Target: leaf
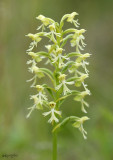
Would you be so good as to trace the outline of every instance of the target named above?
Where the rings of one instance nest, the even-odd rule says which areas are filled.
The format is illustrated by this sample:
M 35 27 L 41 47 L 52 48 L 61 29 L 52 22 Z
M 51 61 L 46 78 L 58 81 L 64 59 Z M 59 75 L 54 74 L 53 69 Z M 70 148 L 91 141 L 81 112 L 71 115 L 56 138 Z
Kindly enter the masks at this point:
M 73 90 L 72 89 L 71 93 L 70 93 L 65 96 L 61 97 L 56 100 L 56 104 L 58 101 L 58 106 L 59 108 L 66 99 L 68 97 L 72 95 L 79 95 L 81 93 L 79 91 Z
M 65 45 L 68 39 L 72 38 L 73 34 L 70 34 L 66 36 L 63 40 L 62 45 L 61 43 L 61 48 Z
M 52 131 L 53 132 L 67 124 L 70 118 L 68 117 L 66 118 L 60 123 L 55 126 Z
M 36 55 L 40 55 L 50 58 L 50 56 L 47 52 L 41 51 L 39 52 L 37 52 Z
M 73 77 L 69 78 L 68 77 L 67 82 L 78 80 L 81 78 L 75 76 Z
M 75 95 L 78 95 L 82 92 L 75 90 L 71 90 L 71 94 L 73 95 L 77 94 Z
M 72 32 L 74 32 L 74 34 L 77 30 L 78 29 L 71 28 L 66 30 L 65 30 L 62 35 Z
M 76 95 L 75 94 L 77 95 L 81 93 L 82 92 L 80 92 L 76 90 L 71 90 L 71 93 L 70 93 L 65 96 L 59 98 L 55 101 L 57 102 L 61 101 L 68 97 L 72 95 Z
M 62 127 L 63 127 L 70 121 L 74 121 L 79 119 L 80 118 L 75 116 L 71 116 L 66 118 L 64 120 L 58 124 L 53 128 L 52 132 L 54 132 Z
M 76 62 L 70 61 L 66 63 L 64 67 L 63 67 L 61 72 L 63 73 L 68 69 L 69 65 L 71 65 L 75 63 Z
M 72 52 L 68 54 L 67 53 L 67 57 L 78 56 L 82 55 L 81 54 L 76 52 Z
M 47 84 L 44 84 L 43 87 L 46 88 L 49 93 L 53 98 L 54 99 L 55 98 L 53 92 L 53 91 L 56 92 L 54 88 L 48 87 Z
M 56 100 L 56 102 L 63 100 L 69 96 L 70 95 L 66 95 L 66 96 L 61 97 Z
M 45 68 L 40 68 L 41 71 L 47 75 L 48 75 L 48 76 L 51 80 L 53 83 L 54 85 L 54 78 L 53 74 L 49 69 Z

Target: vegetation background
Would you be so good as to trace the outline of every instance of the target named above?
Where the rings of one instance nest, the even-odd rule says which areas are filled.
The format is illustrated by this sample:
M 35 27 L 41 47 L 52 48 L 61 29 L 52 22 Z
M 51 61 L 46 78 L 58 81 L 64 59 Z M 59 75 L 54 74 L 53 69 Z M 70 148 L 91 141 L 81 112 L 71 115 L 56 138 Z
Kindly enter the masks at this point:
M 50 160 L 52 147 L 51 140 L 52 140 L 51 133 L 51 126 L 47 123 L 47 119 L 42 116 L 40 111 L 33 112 L 30 118 L 25 119 L 28 112 L 27 108 L 33 103 L 29 99 L 29 95 L 33 93 L 32 89 L 29 88 L 30 84 L 25 81 L 32 76 L 28 72 L 26 62 L 28 58 L 25 52 L 29 45 L 30 40 L 24 36 L 29 33 L 35 33 L 39 23 L 35 18 L 37 15 L 41 14 L 59 21 L 64 14 L 75 11 L 79 13 L 79 21 L 81 25 L 80 28 L 83 28 L 87 30 L 86 37 L 86 43 L 88 44 L 85 51 L 91 53 L 90 64 L 89 68 L 90 72 L 90 77 L 87 82 L 93 95 L 87 98 L 90 105 L 88 112 L 90 119 L 85 125 L 85 127 L 88 132 L 88 139 L 84 140 L 82 136 L 78 130 L 73 128 L 69 124 L 65 128 L 58 136 L 58 160 L 113 160 L 113 0 L 71 0 L 0 0 L 0 159 L 2 159 L 2 154 L 18 154 L 17 160 L 46 160 Z M 80 110 L 80 104 L 68 99 L 62 108 L 65 115 L 75 115 L 79 116 L 84 115 Z M 44 46 L 40 45 L 37 49 L 42 50 Z

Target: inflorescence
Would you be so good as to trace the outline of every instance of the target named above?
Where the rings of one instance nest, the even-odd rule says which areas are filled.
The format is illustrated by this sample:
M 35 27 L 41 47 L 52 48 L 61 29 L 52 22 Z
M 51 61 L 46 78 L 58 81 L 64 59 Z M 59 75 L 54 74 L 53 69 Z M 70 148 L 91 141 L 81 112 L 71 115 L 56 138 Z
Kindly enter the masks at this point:
M 49 118 L 48 122 L 55 125 L 53 132 L 66 123 L 66 122 L 71 121 L 73 126 L 74 127 L 79 129 L 83 135 L 86 140 L 87 132 L 84 130 L 83 125 L 84 121 L 90 119 L 86 116 L 80 117 L 72 116 L 68 117 L 63 120 L 62 119 L 60 108 L 63 103 L 66 99 L 68 97 L 73 95 L 75 101 L 79 101 L 81 104 L 81 110 L 85 113 L 87 113 L 86 108 L 90 105 L 84 100 L 87 95 L 90 95 L 90 92 L 84 80 L 89 77 L 89 72 L 87 68 L 88 62 L 86 61 L 89 56 L 90 58 L 90 53 L 81 53 L 86 45 L 84 42 L 85 36 L 84 38 L 85 29 L 76 29 L 79 27 L 78 18 L 76 21 L 75 18 L 79 13 L 73 12 L 74 13 L 64 15 L 59 23 L 50 18 L 40 15 L 35 18 L 41 21 L 41 25 L 37 28 L 38 32 L 34 34 L 30 33 L 27 35 L 32 41 L 27 52 L 30 58 L 27 62 L 29 66 L 29 70 L 34 76 L 28 81 L 32 82 L 31 87 L 35 88 L 38 94 L 33 95 L 29 98 L 34 101 L 33 107 L 27 108 L 30 110 L 27 116 L 27 119 L 31 115 L 32 111 L 36 109 L 40 110 L 44 110 L 43 116 L 48 116 Z M 42 41 L 43 37 L 49 40 L 45 47 L 46 51 L 42 51 L 34 52 L 33 50 L 37 48 L 38 43 Z M 50 79 L 52 85 L 50 86 L 47 84 L 38 84 L 37 80 L 42 78 L 47 75 Z M 70 42 L 71 47 L 75 48 L 75 51 L 67 53 L 65 49 L 65 45 Z M 64 24 L 66 21 L 74 25 L 74 28 L 71 28 L 64 30 L 63 29 Z M 39 63 L 44 61 L 43 68 L 39 67 Z M 63 121 L 59 122 L 60 118 Z M 47 91 L 50 95 L 48 97 Z M 70 89 L 70 87 L 73 88 L 74 89 Z

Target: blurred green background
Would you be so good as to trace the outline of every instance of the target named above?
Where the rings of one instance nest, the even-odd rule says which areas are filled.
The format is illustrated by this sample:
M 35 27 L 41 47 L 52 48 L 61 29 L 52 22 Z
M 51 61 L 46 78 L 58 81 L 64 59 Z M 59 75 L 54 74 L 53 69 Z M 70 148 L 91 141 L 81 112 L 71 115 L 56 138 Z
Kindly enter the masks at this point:
M 9 154 L 14 153 L 18 155 L 18 157 L 14 159 L 23 160 L 51 160 L 51 154 L 52 148 L 51 139 L 51 126 L 47 123 L 47 119 L 42 116 L 40 111 L 33 112 L 30 118 L 26 120 L 27 109 L 32 103 L 29 99 L 29 95 L 33 93 L 29 86 L 30 84 L 25 81 L 32 76 L 28 72 L 26 62 L 28 58 L 25 52 L 29 45 L 30 40 L 24 36 L 29 33 L 35 33 L 39 23 L 35 18 L 37 15 L 41 14 L 59 21 L 64 14 L 75 11 L 79 13 L 79 21 L 81 25 L 80 28 L 85 28 L 87 31 L 86 35 L 85 33 L 87 46 L 85 51 L 91 53 L 90 64 L 89 68 L 90 72 L 90 76 L 87 82 L 92 93 L 87 99 L 90 105 L 88 112 L 88 116 L 90 117 L 90 121 L 86 122 L 85 128 L 88 132 L 88 139 L 84 140 L 82 136 L 78 130 L 73 128 L 69 124 L 60 132 L 58 136 L 58 160 L 113 160 L 113 0 L 63 0 L 0 0 L 0 159 L 4 159 L 2 157 L 3 153 Z M 76 104 L 69 98 L 64 105 L 65 109 L 65 115 L 78 115 L 76 116 L 84 115 L 79 108 L 80 104 Z M 39 46 L 39 50 L 41 50 L 43 46 Z M 71 108 L 70 105 L 74 105 Z

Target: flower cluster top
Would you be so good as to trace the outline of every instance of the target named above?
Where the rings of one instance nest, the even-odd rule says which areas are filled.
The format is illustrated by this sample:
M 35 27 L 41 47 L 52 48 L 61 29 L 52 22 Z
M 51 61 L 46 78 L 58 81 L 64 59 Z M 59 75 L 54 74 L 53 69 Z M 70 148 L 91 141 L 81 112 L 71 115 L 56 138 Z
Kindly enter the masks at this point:
M 90 58 L 90 53 L 81 53 L 86 45 L 84 42 L 85 36 L 84 38 L 85 29 L 78 29 L 79 26 L 78 19 L 75 19 L 78 13 L 74 12 L 73 13 L 64 15 L 59 23 L 50 18 L 40 15 L 36 19 L 40 21 L 41 25 L 37 29 L 38 32 L 34 34 L 30 33 L 27 35 L 32 41 L 27 52 L 30 58 L 27 62 L 29 66 L 29 70 L 34 76 L 28 81 L 32 81 L 31 87 L 36 88 L 37 94 L 33 95 L 32 94 L 30 98 L 34 101 L 33 107 L 27 108 L 30 110 L 27 116 L 28 119 L 34 109 L 44 110 L 43 115 L 46 116 L 50 116 L 48 122 L 57 126 L 54 128 L 54 132 L 60 125 L 61 127 L 63 122 L 64 121 L 60 122 L 59 121 L 61 117 L 62 113 L 59 109 L 68 96 L 74 95 L 74 101 L 79 101 L 81 104 L 81 110 L 86 113 L 87 113 L 85 106 L 88 107 L 88 103 L 84 99 L 86 95 L 90 95 L 90 92 L 84 80 L 89 76 L 87 68 L 88 62 L 86 61 L 89 56 Z M 83 121 L 90 119 L 85 116 L 81 118 L 73 116 L 68 117 L 68 119 L 73 121 L 73 126 L 79 129 L 82 133 L 85 139 L 87 133 L 83 128 Z M 36 51 L 39 42 L 43 41 L 43 38 L 48 39 L 48 43 L 44 47 L 44 51 Z M 51 82 L 51 87 L 47 84 L 39 84 L 37 79 L 46 77 L 44 76 L 48 76 Z M 65 46 L 69 42 L 71 47 L 75 48 L 75 52 L 67 52 Z M 74 26 L 74 28 L 69 28 L 65 30 L 63 28 L 66 21 Z M 39 67 L 39 62 L 43 63 L 43 68 Z M 75 104 L 74 108 L 77 106 Z M 60 124 L 55 124 L 58 123 Z

